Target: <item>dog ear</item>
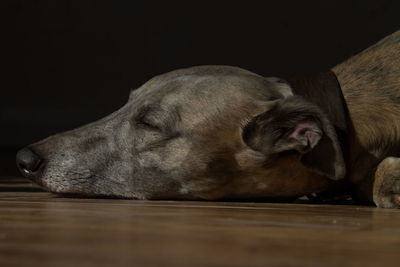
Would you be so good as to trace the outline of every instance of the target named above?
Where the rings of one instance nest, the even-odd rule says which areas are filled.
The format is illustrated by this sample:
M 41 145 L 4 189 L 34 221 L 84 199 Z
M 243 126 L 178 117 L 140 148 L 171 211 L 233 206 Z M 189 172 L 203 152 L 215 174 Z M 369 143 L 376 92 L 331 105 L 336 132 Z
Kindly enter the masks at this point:
M 278 102 L 269 110 L 252 118 L 243 129 L 242 137 L 244 141 L 249 147 L 266 155 L 274 154 L 289 151 L 296 151 L 302 164 L 313 171 L 336 180 L 343 178 L 345 174 L 345 166 L 343 156 L 336 134 L 332 125 L 325 115 L 316 105 L 309 102 L 299 96 L 292 96 Z

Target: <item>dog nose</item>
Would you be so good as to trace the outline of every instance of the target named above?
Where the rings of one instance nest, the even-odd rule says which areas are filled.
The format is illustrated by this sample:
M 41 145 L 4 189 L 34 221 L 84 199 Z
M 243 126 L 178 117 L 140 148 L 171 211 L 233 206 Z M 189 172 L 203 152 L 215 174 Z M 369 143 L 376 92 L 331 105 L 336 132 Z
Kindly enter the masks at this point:
M 42 160 L 39 155 L 38 156 L 35 152 L 28 148 L 24 148 L 17 152 L 16 159 L 17 165 L 20 170 L 25 177 L 31 176 L 37 173 L 42 163 Z

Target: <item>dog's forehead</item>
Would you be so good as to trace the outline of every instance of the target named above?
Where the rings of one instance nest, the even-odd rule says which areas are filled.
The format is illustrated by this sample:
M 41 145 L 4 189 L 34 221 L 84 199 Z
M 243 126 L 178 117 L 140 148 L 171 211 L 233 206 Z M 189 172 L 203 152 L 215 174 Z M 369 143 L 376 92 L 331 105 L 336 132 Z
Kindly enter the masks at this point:
M 269 101 L 278 97 L 276 82 L 240 68 L 223 66 L 202 66 L 179 70 L 157 76 L 146 83 L 141 87 L 131 93 L 130 99 L 134 107 L 150 105 L 155 105 L 160 106 L 167 110 L 171 107 L 175 107 L 179 106 L 179 109 L 187 114 L 200 112 L 200 113 L 217 111 L 226 108 L 234 109 L 238 110 L 242 105 L 248 105 L 248 102 L 261 101 Z

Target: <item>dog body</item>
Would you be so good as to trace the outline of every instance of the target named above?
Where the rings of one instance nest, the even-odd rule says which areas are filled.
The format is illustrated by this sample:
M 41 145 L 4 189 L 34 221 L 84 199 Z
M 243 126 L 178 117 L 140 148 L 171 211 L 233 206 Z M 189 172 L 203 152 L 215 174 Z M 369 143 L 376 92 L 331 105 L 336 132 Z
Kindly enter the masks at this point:
M 395 177 L 389 178 L 390 187 L 386 182 L 382 184 L 382 177 L 376 179 L 376 169 L 383 160 L 389 157 L 399 157 L 400 153 L 400 46 L 400 30 L 387 37 L 366 50 L 333 68 L 341 86 L 346 101 L 351 123 L 349 139 L 350 143 L 349 160 L 349 166 L 346 177 L 354 184 L 355 197 L 363 201 L 374 202 L 379 206 L 391 207 L 400 206 L 396 195 L 400 193 L 400 184 L 391 183 L 399 177 L 400 169 L 394 169 L 392 175 Z M 396 158 L 390 158 L 385 161 L 381 168 L 390 161 L 397 162 Z M 393 163 L 392 168 L 400 163 Z M 380 196 L 376 191 L 382 191 Z
M 17 163 L 23 173 L 52 192 L 73 194 L 96 195 L 144 199 L 257 199 L 286 201 L 295 199 L 306 194 L 325 191 L 343 182 L 353 185 L 355 194 L 360 200 L 374 202 L 381 207 L 399 207 L 396 201 L 400 188 L 392 176 L 397 172 L 397 157 L 400 151 L 399 131 L 400 123 L 400 66 L 400 33 L 395 33 L 377 44 L 333 69 L 342 88 L 348 111 L 348 151 L 344 149 L 332 119 L 323 107 L 296 93 L 290 83 L 277 78 L 266 78 L 239 68 L 223 66 L 203 66 L 179 70 L 155 77 L 131 93 L 128 103 L 116 112 L 101 120 L 74 130 L 56 135 L 29 146 L 17 153 Z

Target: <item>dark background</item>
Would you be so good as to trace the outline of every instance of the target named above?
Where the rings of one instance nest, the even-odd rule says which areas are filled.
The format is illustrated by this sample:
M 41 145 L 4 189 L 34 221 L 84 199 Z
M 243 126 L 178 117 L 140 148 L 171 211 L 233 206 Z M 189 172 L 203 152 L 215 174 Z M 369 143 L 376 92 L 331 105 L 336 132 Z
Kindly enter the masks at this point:
M 102 117 L 123 105 L 127 99 L 130 89 L 137 87 L 155 75 L 178 68 L 206 64 L 219 64 L 239 66 L 263 75 L 289 77 L 327 69 L 366 48 L 385 36 L 400 28 L 400 1 L 394 1 L 238 1 L 140 1 L 126 0 L 104 1 L 70 1 L 60 0 L 32 1 L 2 0 L 1 4 L 2 32 L 2 51 L 3 77 L 1 81 L 0 116 L 0 175 L 15 175 L 14 158 L 16 149 L 54 133 L 76 127 Z

